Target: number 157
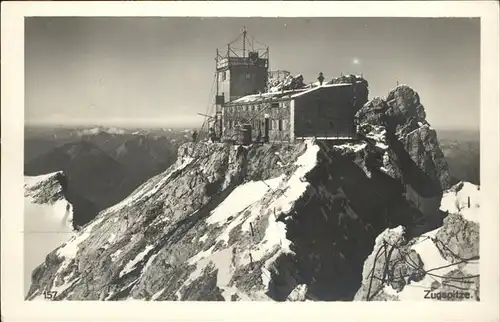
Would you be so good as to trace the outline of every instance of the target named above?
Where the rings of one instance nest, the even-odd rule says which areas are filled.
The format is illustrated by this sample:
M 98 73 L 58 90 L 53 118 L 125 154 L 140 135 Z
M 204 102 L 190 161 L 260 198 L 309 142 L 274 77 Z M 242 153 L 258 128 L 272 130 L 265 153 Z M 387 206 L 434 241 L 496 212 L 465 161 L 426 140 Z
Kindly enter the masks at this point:
M 44 299 L 53 300 L 57 295 L 57 291 L 44 291 L 43 293 Z

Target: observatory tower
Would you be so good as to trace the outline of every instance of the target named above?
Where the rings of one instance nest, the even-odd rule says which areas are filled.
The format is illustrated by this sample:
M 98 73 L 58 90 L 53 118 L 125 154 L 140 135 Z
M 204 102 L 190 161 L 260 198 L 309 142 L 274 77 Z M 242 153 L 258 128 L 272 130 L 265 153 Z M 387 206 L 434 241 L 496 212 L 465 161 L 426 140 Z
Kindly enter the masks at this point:
M 252 38 L 248 39 L 246 28 L 236 39 L 228 44 L 224 50 L 217 49 L 216 56 L 216 126 L 220 135 L 222 131 L 222 106 L 227 103 L 250 94 L 256 94 L 267 91 L 269 58 L 269 48 Z M 255 42 L 259 47 L 255 47 Z
M 228 102 L 250 94 L 255 94 L 266 91 L 268 74 L 269 54 L 269 48 L 256 49 L 254 46 L 254 40 L 247 39 L 247 32 L 245 29 L 237 39 L 227 45 L 227 50 L 222 54 L 218 49 L 216 57 L 217 87 L 217 104 L 224 104 Z M 237 48 L 233 46 L 236 42 L 241 47 Z M 238 41 L 242 38 L 242 42 Z

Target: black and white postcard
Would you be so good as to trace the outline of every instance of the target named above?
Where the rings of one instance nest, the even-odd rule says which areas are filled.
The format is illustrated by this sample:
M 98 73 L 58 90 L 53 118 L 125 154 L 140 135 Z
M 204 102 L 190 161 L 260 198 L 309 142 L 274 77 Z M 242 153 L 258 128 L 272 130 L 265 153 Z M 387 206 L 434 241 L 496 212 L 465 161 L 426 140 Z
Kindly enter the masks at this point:
M 498 178 L 498 5 L 493 2 L 415 2 L 409 3 L 365 2 L 254 2 L 2 3 L 2 313 L 4 321 L 37 320 L 154 320 L 329 319 L 386 319 L 388 312 L 396 320 L 498 320 Z

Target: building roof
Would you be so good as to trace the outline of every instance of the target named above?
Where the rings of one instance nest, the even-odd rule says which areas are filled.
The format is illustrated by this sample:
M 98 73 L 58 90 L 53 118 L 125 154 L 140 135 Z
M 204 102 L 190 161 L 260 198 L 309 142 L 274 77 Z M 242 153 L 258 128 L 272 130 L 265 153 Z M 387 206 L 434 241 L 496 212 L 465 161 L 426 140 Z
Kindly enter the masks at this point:
M 338 84 L 325 84 L 320 86 L 314 87 L 305 91 L 303 91 L 299 93 L 297 93 L 291 96 L 292 99 L 315 91 L 321 89 L 335 87 L 339 87 L 352 86 L 352 84 L 350 83 L 340 83 Z
M 273 100 L 290 98 L 294 94 L 296 94 L 305 91 L 305 89 L 298 89 L 296 90 L 288 90 L 284 91 L 270 92 L 259 94 L 248 95 L 226 103 L 229 105 L 235 104 L 243 104 L 256 103 L 260 102 Z
M 245 104 L 258 103 L 268 101 L 283 99 L 293 99 L 301 96 L 321 89 L 335 87 L 351 86 L 351 83 L 341 83 L 339 84 L 325 84 L 321 86 L 317 86 L 309 89 L 305 88 L 306 89 L 287 90 L 285 91 L 271 92 L 259 94 L 248 95 L 229 102 L 225 105 L 234 105 Z

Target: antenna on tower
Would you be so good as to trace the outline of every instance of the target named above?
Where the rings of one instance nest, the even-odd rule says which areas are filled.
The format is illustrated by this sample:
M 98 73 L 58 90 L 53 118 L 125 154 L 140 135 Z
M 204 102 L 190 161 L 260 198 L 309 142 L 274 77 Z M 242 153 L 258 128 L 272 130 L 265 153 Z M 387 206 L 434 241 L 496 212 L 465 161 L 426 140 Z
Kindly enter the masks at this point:
M 246 26 L 244 26 L 243 31 L 243 57 L 245 57 L 245 52 L 246 36 L 247 32 L 246 30 Z

